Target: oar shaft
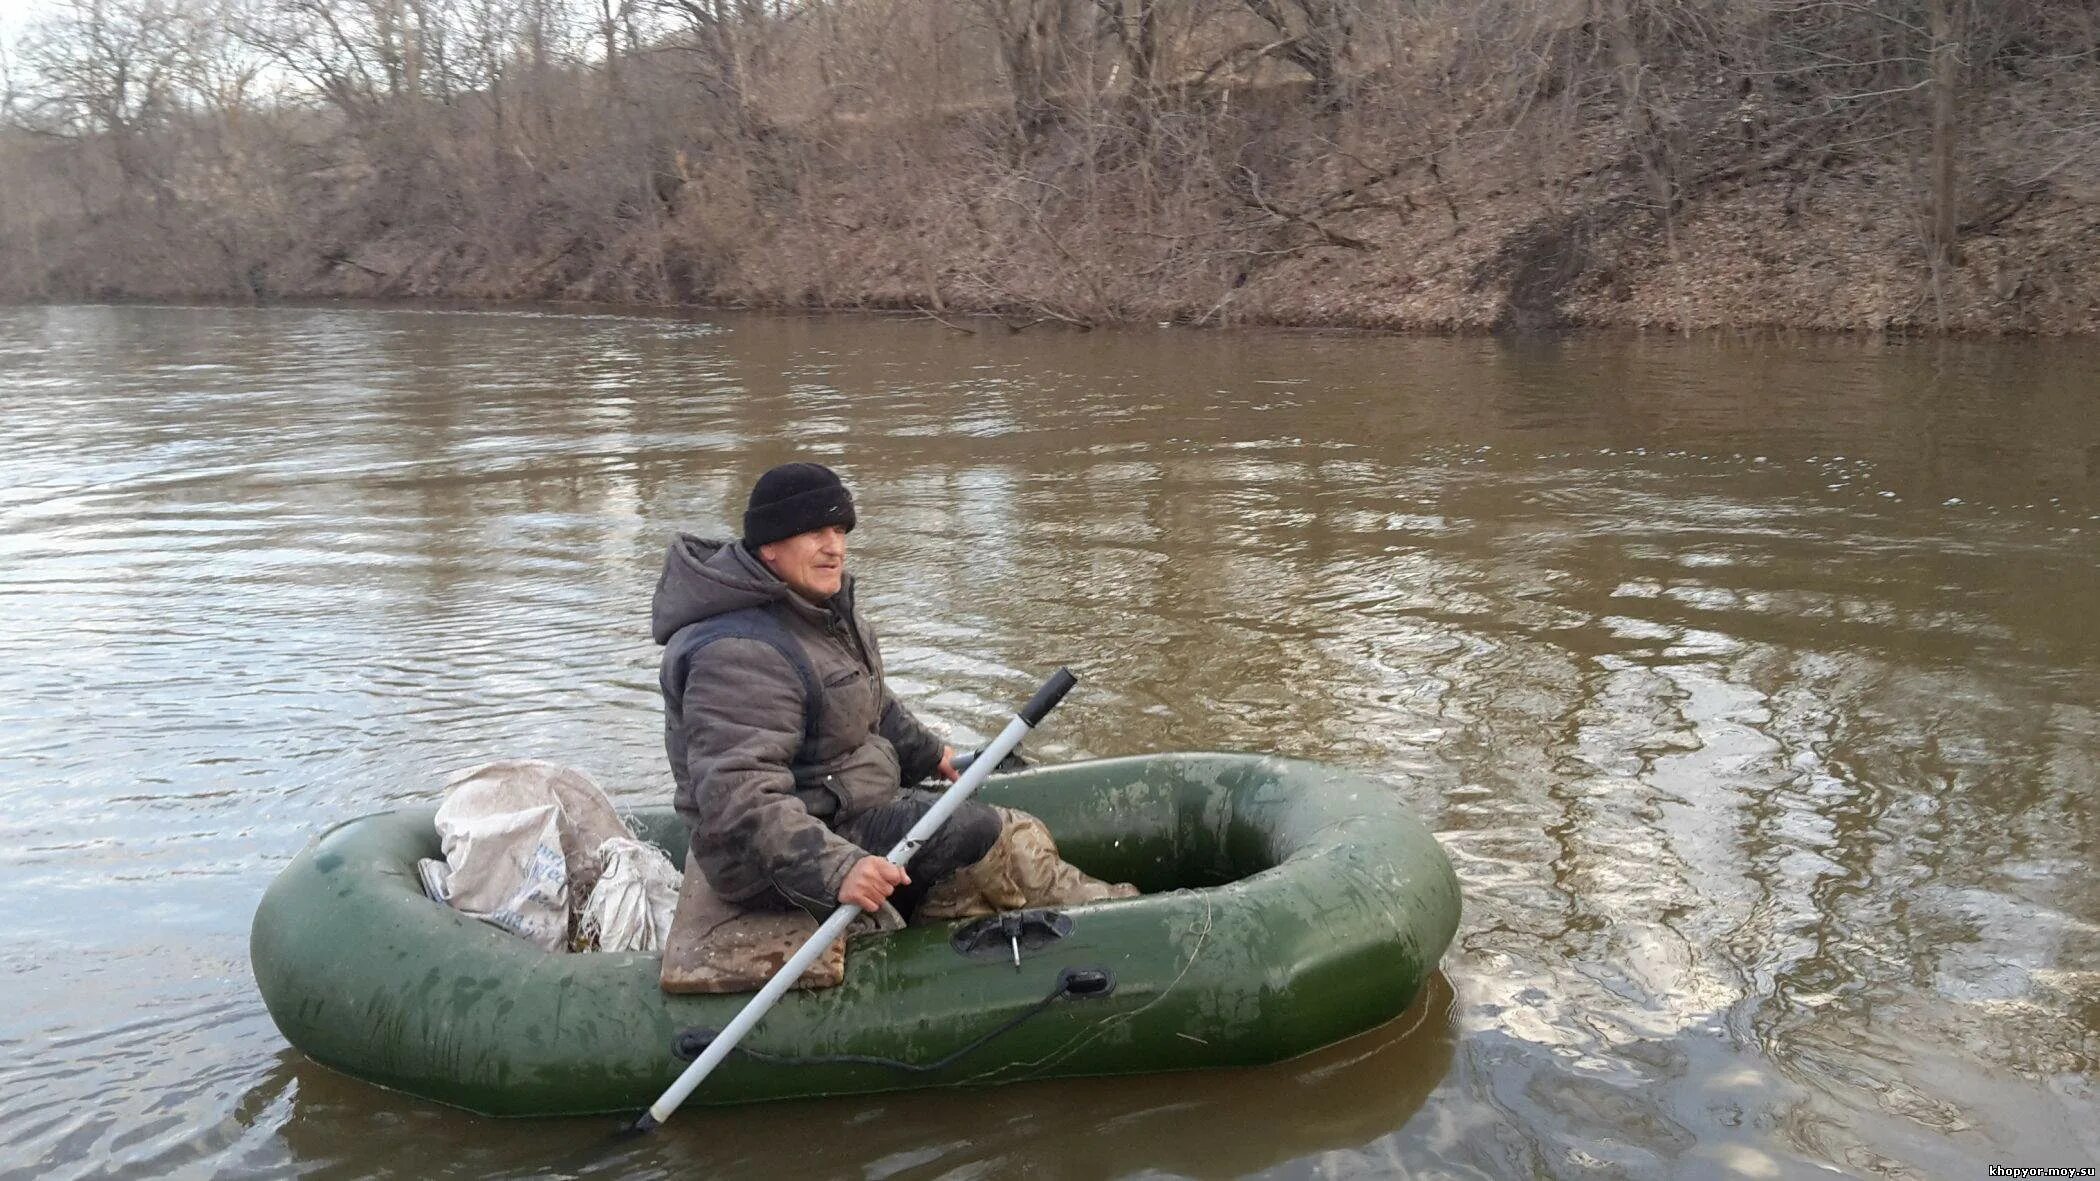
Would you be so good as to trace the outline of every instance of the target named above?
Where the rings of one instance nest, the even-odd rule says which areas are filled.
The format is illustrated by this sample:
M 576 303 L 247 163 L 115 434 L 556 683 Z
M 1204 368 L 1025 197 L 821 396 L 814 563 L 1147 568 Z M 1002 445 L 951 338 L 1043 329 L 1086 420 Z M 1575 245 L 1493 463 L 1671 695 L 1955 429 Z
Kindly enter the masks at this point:
M 796 981 L 841 936 L 861 910 L 854 904 L 844 904 L 834 911 L 649 1109 L 637 1125 L 645 1130 L 664 1123 Z M 885 857 L 891 862 L 902 867 L 977 789 L 998 765 L 1077 682 L 1069 671 L 1061 667 L 935 804 Z
M 902 868 L 966 801 L 994 770 L 999 760 L 1012 751 L 1030 731 L 1031 726 L 1016 715 L 986 749 L 989 759 L 980 756 L 936 802 L 886 855 L 888 860 Z

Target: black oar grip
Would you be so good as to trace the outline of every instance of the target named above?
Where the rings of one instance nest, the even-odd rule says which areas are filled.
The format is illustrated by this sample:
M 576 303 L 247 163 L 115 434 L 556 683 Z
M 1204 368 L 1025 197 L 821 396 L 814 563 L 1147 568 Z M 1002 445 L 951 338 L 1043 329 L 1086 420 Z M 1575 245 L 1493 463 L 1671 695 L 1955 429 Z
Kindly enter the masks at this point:
M 1060 667 L 1038 690 L 1025 706 L 1020 710 L 1018 716 L 1031 728 L 1038 726 L 1046 715 L 1059 704 L 1066 695 L 1077 683 L 1077 677 L 1064 667 Z

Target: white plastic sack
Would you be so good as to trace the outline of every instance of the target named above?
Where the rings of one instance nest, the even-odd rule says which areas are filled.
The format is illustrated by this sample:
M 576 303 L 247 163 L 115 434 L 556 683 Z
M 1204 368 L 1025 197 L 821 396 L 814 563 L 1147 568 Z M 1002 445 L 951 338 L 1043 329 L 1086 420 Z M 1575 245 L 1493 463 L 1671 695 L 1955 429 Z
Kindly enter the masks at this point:
M 436 820 L 450 874 L 443 876 L 444 900 L 459 910 L 512 931 L 551 952 L 569 948 L 574 916 L 599 878 L 598 849 L 610 840 L 632 838 L 604 793 L 589 776 L 576 769 L 538 760 L 504 760 L 469 769 L 448 780 Z
M 661 951 L 667 942 L 682 882 L 682 875 L 661 848 L 632 838 L 612 838 L 601 845 L 597 854 L 600 874 L 582 914 L 579 929 L 584 941 L 602 951 Z
M 569 931 L 569 876 L 560 838 L 560 809 L 550 804 L 534 808 L 447 818 L 441 808 L 439 825 L 451 871 L 445 881 L 446 902 L 462 912 L 510 930 L 548 951 L 566 951 Z

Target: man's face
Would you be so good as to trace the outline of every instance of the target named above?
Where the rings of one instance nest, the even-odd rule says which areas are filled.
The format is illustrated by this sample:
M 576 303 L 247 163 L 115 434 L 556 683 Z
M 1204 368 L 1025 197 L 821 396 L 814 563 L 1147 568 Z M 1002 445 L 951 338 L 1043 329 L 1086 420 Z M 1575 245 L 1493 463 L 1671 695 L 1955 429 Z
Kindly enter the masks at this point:
M 757 555 L 772 572 L 798 594 L 814 602 L 822 602 L 839 593 L 843 584 L 848 533 L 836 525 L 806 532 L 760 546 Z

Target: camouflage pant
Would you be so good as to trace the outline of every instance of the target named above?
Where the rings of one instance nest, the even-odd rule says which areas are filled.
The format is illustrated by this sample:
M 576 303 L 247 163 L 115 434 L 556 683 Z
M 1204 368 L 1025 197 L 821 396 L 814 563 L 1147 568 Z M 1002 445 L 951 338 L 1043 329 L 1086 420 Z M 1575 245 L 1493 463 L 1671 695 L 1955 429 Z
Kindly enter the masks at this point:
M 1024 812 L 972 802 L 959 811 L 910 864 L 914 885 L 903 909 L 921 923 L 976 917 L 1027 907 L 1058 906 L 1137 895 L 1134 886 L 1100 882 L 1062 860 L 1043 822 Z M 816 920 L 776 895 L 755 902 L 733 903 L 720 899 L 690 862 L 662 968 L 662 987 L 672 993 L 744 993 L 761 987 L 816 930 Z M 842 835 L 886 852 L 931 805 L 926 793 L 907 793 L 906 797 L 869 813 L 869 823 L 842 826 Z M 796 987 L 825 988 L 843 980 L 846 941 L 835 942 L 804 975 Z M 892 929 L 904 924 L 894 908 L 857 918 L 853 933 Z
M 1031 907 L 1060 906 L 1137 895 L 1135 887 L 1096 880 L 1061 858 L 1049 830 L 1039 818 L 1020 810 L 969 801 L 921 848 L 908 867 L 913 883 L 897 890 L 889 900 L 907 922 L 927 922 L 976 917 Z M 940 798 L 934 791 L 908 790 L 896 800 L 857 816 L 839 827 L 840 834 L 871 852 L 887 853 Z
M 1133 885 L 1105 882 L 1088 875 L 1062 859 L 1046 826 L 1036 817 L 1020 810 L 993 806 L 1001 825 L 996 841 L 982 858 L 937 882 L 909 914 L 914 921 L 936 921 L 983 916 L 1030 907 L 1065 906 L 1106 899 L 1133 897 L 1139 893 Z

